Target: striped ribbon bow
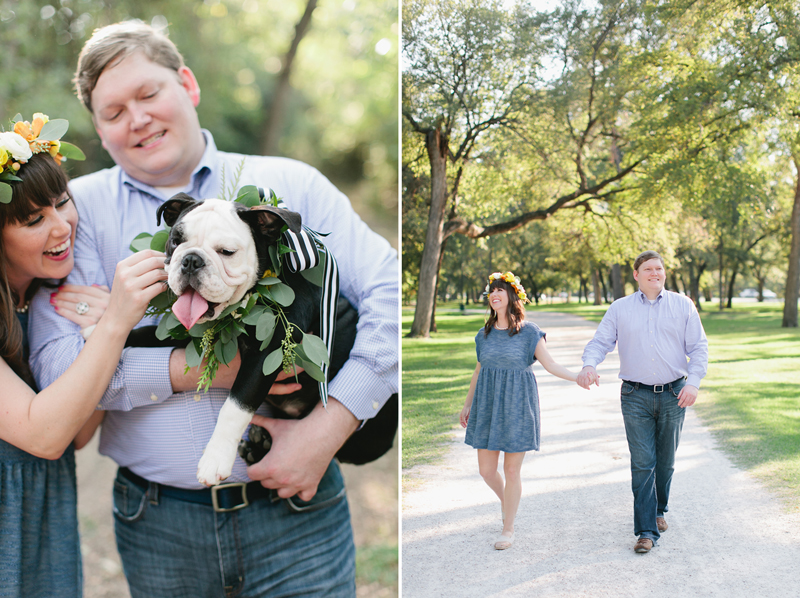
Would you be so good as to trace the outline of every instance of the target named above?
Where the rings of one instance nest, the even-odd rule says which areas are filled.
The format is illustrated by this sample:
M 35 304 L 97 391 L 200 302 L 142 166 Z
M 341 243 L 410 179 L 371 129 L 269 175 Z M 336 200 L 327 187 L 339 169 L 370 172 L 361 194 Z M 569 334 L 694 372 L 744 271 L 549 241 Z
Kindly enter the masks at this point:
M 317 267 L 322 263 L 322 280 L 320 302 L 320 325 L 319 336 L 326 346 L 330 362 L 335 331 L 336 315 L 336 307 L 339 291 L 338 267 L 334 257 L 321 240 L 321 235 L 304 225 L 298 235 L 287 229 L 283 234 L 283 240 L 292 251 L 284 254 L 286 267 L 293 272 L 301 272 Z M 322 362 L 321 367 L 324 378 L 319 384 L 319 390 L 323 406 L 327 406 L 328 390 L 327 374 L 329 365 Z M 282 199 L 277 199 L 277 208 L 288 209 Z M 258 188 L 261 200 L 265 198 L 264 189 Z M 270 188 L 268 197 L 275 197 L 274 193 Z

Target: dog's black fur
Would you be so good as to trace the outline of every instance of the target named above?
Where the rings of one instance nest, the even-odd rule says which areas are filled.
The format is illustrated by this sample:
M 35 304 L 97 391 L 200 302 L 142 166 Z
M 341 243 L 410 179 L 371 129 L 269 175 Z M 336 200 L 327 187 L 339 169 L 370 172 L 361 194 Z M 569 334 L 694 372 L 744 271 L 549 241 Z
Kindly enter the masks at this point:
M 309 414 L 320 399 L 318 383 L 303 371 L 298 377 L 302 389 L 288 396 L 267 395 L 280 370 L 266 376 L 261 372 L 264 357 L 279 347 L 286 332 L 279 319 L 276 330 L 268 347 L 262 352 L 253 326 L 246 326 L 248 333 L 239 335 L 240 369 L 231 390 L 231 397 L 242 407 L 253 413 L 264 400 L 273 405 L 276 417 L 301 418 Z M 374 418 L 368 420 L 362 428 L 353 434 L 335 456 L 342 462 L 360 464 L 372 461 L 386 453 L 392 446 L 398 423 L 398 395 L 394 394 Z M 268 247 L 279 239 L 281 229 L 284 224 L 299 233 L 301 222 L 299 214 L 270 206 L 260 206 L 250 209 L 237 204 L 238 214 L 251 228 L 259 257 L 258 279 L 269 266 Z M 315 333 L 319 323 L 319 301 L 321 289 L 308 281 L 300 274 L 283 268 L 282 281 L 295 291 L 295 300 L 285 311 L 288 320 L 301 330 Z M 357 312 L 347 300 L 341 297 L 337 301 L 337 316 L 332 356 L 328 371 L 329 379 L 333 378 L 348 358 L 356 337 Z M 202 203 L 185 194 L 178 194 L 163 204 L 157 212 L 158 223 L 162 217 L 171 229 L 166 249 L 168 261 L 180 241 L 180 221 L 183 216 Z M 250 442 L 242 441 L 238 452 L 250 464 L 257 462 L 267 453 L 272 443 L 267 430 L 251 425 Z M 155 338 L 155 327 L 144 327 L 133 330 L 128 340 L 128 346 L 180 346 L 181 342 L 168 339 L 162 342 Z

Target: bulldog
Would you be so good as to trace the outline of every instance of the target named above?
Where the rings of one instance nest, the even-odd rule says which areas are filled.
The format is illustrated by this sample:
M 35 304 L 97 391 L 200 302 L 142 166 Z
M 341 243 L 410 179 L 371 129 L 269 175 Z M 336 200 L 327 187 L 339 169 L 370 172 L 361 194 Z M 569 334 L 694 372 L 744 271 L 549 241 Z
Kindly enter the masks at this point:
M 239 203 L 213 199 L 198 201 L 185 194 L 178 194 L 163 204 L 156 213 L 159 225 L 162 217 L 171 229 L 167 240 L 165 265 L 169 287 L 178 297 L 172 308 L 173 313 L 188 330 L 196 324 L 216 319 L 229 306 L 240 302 L 257 283 L 270 264 L 269 247 L 279 241 L 283 225 L 295 233 L 300 233 L 302 224 L 300 215 L 285 209 L 264 205 L 248 208 Z M 260 460 L 272 443 L 266 430 L 252 426 L 249 442 L 239 446 L 243 434 L 256 410 L 265 400 L 271 404 L 276 417 L 300 418 L 308 414 L 320 399 L 317 382 L 305 373 L 298 375 L 304 389 L 287 396 L 268 395 L 268 392 L 280 370 L 266 376 L 261 371 L 264 357 L 279 347 L 286 332 L 278 317 L 277 328 L 268 346 L 262 352 L 253 326 L 238 337 L 241 366 L 229 395 L 224 403 L 211 438 L 198 465 L 197 476 L 199 481 L 207 486 L 216 485 L 230 475 L 237 451 L 250 463 Z M 373 460 L 391 448 L 397 425 L 397 394 L 378 414 L 350 438 L 337 455 L 342 461 L 360 463 Z M 306 280 L 302 275 L 283 268 L 281 280 L 295 291 L 295 299 L 285 311 L 288 320 L 302 331 L 313 332 L 319 324 L 319 306 L 320 288 Z M 337 324 L 328 376 L 332 378 L 347 359 L 355 338 L 357 314 L 346 299 L 340 298 L 337 304 Z

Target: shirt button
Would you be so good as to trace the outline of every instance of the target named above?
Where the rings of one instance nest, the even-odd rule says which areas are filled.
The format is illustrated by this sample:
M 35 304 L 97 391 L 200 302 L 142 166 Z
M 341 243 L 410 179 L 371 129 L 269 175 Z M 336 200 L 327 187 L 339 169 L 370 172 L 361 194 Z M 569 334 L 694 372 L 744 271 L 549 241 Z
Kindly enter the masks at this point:
M 201 400 L 201 396 L 199 394 L 195 394 L 193 398 L 195 402 L 199 402 Z
M 157 402 L 158 398 L 155 394 L 151 394 L 150 399 L 155 402 L 156 400 Z
M 374 401 L 372 404 L 373 409 L 377 411 L 379 409 L 380 405 L 381 404 L 377 401 Z

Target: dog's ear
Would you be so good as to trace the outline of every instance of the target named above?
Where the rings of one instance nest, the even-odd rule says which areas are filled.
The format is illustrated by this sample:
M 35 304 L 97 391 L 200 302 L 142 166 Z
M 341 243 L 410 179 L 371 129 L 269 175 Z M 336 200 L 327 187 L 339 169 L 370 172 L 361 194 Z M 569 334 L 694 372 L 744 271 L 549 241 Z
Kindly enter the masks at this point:
M 277 239 L 284 224 L 293 232 L 297 234 L 302 230 L 302 219 L 300 214 L 286 209 L 265 205 L 261 205 L 250 208 L 238 210 L 239 216 L 256 232 L 264 236 Z
M 178 193 L 161 205 L 158 209 L 156 214 L 157 218 L 157 224 L 160 225 L 162 215 L 167 226 L 172 227 L 180 216 L 183 213 L 193 208 L 202 203 L 201 201 L 197 201 L 186 193 Z

